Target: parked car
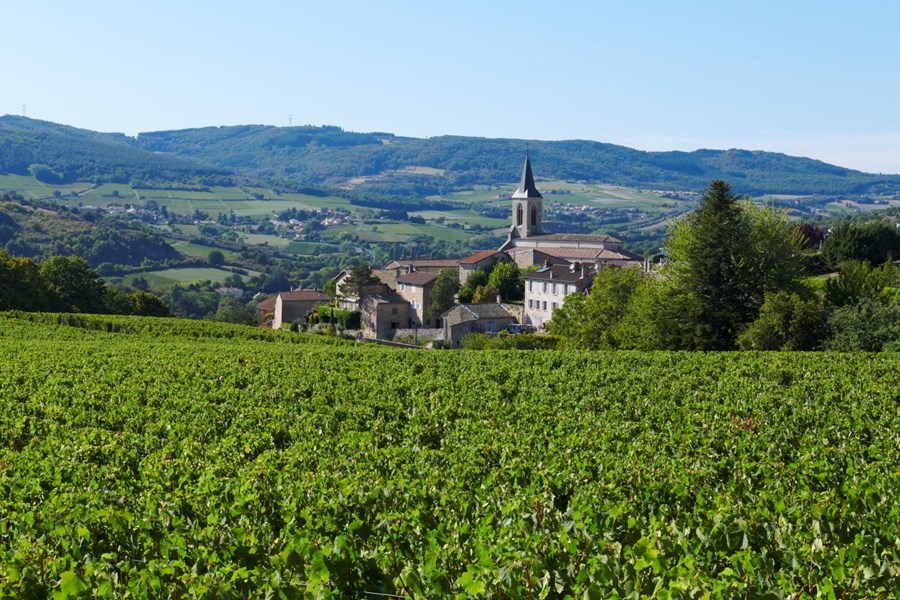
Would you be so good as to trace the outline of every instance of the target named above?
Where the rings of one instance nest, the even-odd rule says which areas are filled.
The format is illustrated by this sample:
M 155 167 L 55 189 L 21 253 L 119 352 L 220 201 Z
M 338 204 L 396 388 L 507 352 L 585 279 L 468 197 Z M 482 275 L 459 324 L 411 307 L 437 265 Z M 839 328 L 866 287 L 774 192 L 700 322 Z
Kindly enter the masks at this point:
M 514 334 L 527 333 L 532 333 L 535 331 L 533 326 L 529 324 L 513 323 L 507 325 L 507 329 L 510 333 Z

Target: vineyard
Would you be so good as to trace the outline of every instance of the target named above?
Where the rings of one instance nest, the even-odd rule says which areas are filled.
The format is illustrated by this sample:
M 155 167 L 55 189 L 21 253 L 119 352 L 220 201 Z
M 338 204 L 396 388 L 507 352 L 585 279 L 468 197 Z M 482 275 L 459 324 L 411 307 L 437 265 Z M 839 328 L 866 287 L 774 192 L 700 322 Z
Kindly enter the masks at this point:
M 0 597 L 33 598 L 289 598 L 480 597 L 507 598 L 894 598 L 900 577 L 900 356 L 889 354 L 722 353 L 606 353 L 543 351 L 404 351 L 327 338 L 264 332 L 242 327 L 172 320 L 8 313 L 0 316 Z

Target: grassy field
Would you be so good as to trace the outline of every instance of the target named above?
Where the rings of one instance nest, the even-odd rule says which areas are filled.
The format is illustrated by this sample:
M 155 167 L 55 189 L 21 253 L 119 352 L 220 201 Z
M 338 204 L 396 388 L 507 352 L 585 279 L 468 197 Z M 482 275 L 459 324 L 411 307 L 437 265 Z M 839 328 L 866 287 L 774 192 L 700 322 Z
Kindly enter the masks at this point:
M 194 243 L 172 238 L 164 238 L 169 244 L 184 255 L 198 258 L 207 259 L 210 252 L 215 251 L 221 252 L 227 261 L 238 253 L 230 250 Z
M 423 211 L 409 211 L 410 216 L 419 216 L 430 222 L 434 222 L 439 219 L 443 219 L 445 223 L 457 223 L 463 226 L 476 226 L 494 228 L 509 227 L 510 222 L 509 218 L 494 218 L 481 215 L 472 210 L 448 211 L 427 210 Z
M 204 268 L 192 268 L 170 269 L 133 273 L 121 278 L 122 284 L 131 286 L 135 278 L 140 277 L 145 278 L 152 288 L 168 288 L 180 283 L 189 283 L 207 280 L 215 282 L 222 282 L 226 278 L 233 275 L 230 271 L 214 268 Z M 258 275 L 260 273 L 253 271 L 248 271 L 248 276 Z
M 472 233 L 466 231 L 433 224 L 419 224 L 403 222 L 385 222 L 387 223 L 352 225 L 342 225 L 329 227 L 320 234 L 323 239 L 338 240 L 343 233 L 351 233 L 357 235 L 361 240 L 373 242 L 402 243 L 422 234 L 436 239 L 450 241 L 465 240 L 471 237 Z

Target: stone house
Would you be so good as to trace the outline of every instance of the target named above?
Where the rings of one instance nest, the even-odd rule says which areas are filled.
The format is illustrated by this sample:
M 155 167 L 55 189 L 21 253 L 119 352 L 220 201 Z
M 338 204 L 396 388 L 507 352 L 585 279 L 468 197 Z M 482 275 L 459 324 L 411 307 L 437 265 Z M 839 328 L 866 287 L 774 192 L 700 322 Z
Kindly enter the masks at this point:
M 281 292 L 276 296 L 272 329 L 278 329 L 297 320 L 305 322 L 307 315 L 320 305 L 329 304 L 334 301 L 333 297 L 314 289 L 303 289 L 290 292 Z
M 516 318 L 498 303 L 485 303 L 483 304 L 456 304 L 442 315 L 444 334 L 444 340 L 453 348 L 460 348 L 463 337 L 471 333 L 496 333 L 503 330 L 509 325 L 516 322 Z
M 441 317 L 436 317 L 429 314 L 431 306 L 431 290 L 439 275 L 438 273 L 422 271 L 416 271 L 396 277 L 396 288 L 397 294 L 409 302 L 409 321 L 408 326 L 412 328 L 432 328 L 437 327 Z
M 364 297 L 361 308 L 361 317 L 364 328 L 363 335 L 367 337 L 379 339 L 392 339 L 397 330 L 405 328 L 410 319 L 410 302 L 386 287 L 381 290 Z
M 544 328 L 551 319 L 554 312 L 561 306 L 566 296 L 576 293 L 585 293 L 589 290 L 597 270 L 593 264 L 575 262 L 567 265 L 548 265 L 525 276 L 525 291 L 522 323 L 531 325 L 536 329 Z

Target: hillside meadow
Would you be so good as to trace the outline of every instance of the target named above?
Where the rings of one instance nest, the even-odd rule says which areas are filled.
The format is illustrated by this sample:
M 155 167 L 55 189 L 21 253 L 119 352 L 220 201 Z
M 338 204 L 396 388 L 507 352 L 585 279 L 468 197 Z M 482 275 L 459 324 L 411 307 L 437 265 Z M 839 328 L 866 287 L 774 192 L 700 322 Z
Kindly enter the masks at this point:
M 0 596 L 21 598 L 154 597 L 158 598 L 443 597 L 548 598 L 891 598 L 900 580 L 900 358 L 896 354 L 714 353 L 603 353 L 548 351 L 407 351 L 330 338 L 170 319 L 8 313 L 0 315 L 0 541 Z

